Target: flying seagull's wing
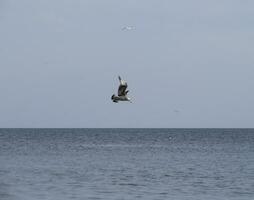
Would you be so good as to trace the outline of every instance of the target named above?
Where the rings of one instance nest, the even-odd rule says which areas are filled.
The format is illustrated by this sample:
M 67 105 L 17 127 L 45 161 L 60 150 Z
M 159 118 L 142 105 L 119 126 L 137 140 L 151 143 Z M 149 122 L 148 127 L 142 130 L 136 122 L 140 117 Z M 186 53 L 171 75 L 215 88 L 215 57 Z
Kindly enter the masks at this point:
M 127 90 L 126 92 L 127 86 L 128 88 L 127 82 L 123 81 L 119 75 L 119 77 L 120 85 L 118 89 L 118 96 L 125 96 L 128 92 Z
M 128 91 L 126 92 L 127 87 L 127 83 L 126 85 L 120 85 L 118 89 L 118 96 L 125 96 L 126 95 Z

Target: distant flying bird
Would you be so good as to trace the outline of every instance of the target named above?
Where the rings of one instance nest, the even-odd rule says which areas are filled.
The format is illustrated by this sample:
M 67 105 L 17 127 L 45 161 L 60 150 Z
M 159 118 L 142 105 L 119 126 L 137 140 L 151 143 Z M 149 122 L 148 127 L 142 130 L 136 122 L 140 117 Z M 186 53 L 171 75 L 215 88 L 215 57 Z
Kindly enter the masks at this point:
M 117 97 L 114 93 L 111 98 L 113 102 L 118 103 L 118 101 L 128 101 L 132 103 L 129 97 L 127 97 L 127 93 L 130 91 L 126 90 L 128 86 L 126 81 L 122 80 L 120 76 L 118 76 L 120 83 L 118 90 L 118 95 Z
M 129 31 L 134 29 L 134 27 L 132 26 L 126 26 L 121 29 L 124 31 Z

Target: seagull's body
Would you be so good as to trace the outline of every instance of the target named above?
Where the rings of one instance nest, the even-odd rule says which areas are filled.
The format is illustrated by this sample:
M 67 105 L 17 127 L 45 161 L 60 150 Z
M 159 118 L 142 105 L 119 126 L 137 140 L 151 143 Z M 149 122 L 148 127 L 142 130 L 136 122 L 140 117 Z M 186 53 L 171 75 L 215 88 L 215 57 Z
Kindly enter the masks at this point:
M 120 83 L 118 90 L 118 95 L 117 97 L 114 93 L 111 98 L 113 102 L 118 103 L 118 101 L 127 101 L 131 102 L 130 98 L 127 97 L 127 93 L 130 91 L 126 90 L 128 86 L 126 81 L 122 80 L 120 76 L 118 76 Z

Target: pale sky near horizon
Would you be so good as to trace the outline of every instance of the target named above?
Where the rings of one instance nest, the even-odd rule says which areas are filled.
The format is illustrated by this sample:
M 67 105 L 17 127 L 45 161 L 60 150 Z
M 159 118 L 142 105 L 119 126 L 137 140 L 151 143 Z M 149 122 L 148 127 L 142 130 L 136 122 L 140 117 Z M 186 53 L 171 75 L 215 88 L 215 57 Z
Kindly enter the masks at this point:
M 41 128 L 92 127 L 96 128 L 109 127 L 130 127 L 206 128 L 229 128 L 254 127 L 254 0 L 215 0 L 211 1 L 195 0 L 181 0 L 177 1 L 163 0 L 41 0 L 0 0 L 0 127 L 16 128 L 21 127 Z M 133 105 L 126 102 L 115 104 L 110 101 L 111 95 L 117 92 L 119 74 L 128 82 Z M 134 30 L 121 30 L 126 26 L 133 26 Z

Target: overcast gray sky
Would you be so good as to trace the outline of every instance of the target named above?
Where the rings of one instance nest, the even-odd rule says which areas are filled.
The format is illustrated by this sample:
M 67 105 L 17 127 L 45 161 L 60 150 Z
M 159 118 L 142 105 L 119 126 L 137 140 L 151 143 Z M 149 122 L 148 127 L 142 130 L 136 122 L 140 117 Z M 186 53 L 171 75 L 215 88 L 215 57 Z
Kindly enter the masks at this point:
M 0 0 L 0 127 L 128 127 L 179 127 L 254 127 L 254 1 L 250 0 L 179 0 L 175 1 L 165 0 L 21 0 Z M 111 103 L 110 96 L 117 91 L 118 84 L 117 75 L 128 81 L 130 91 L 129 95 L 134 103 Z M 134 26 L 133 30 L 122 31 L 123 26 Z

